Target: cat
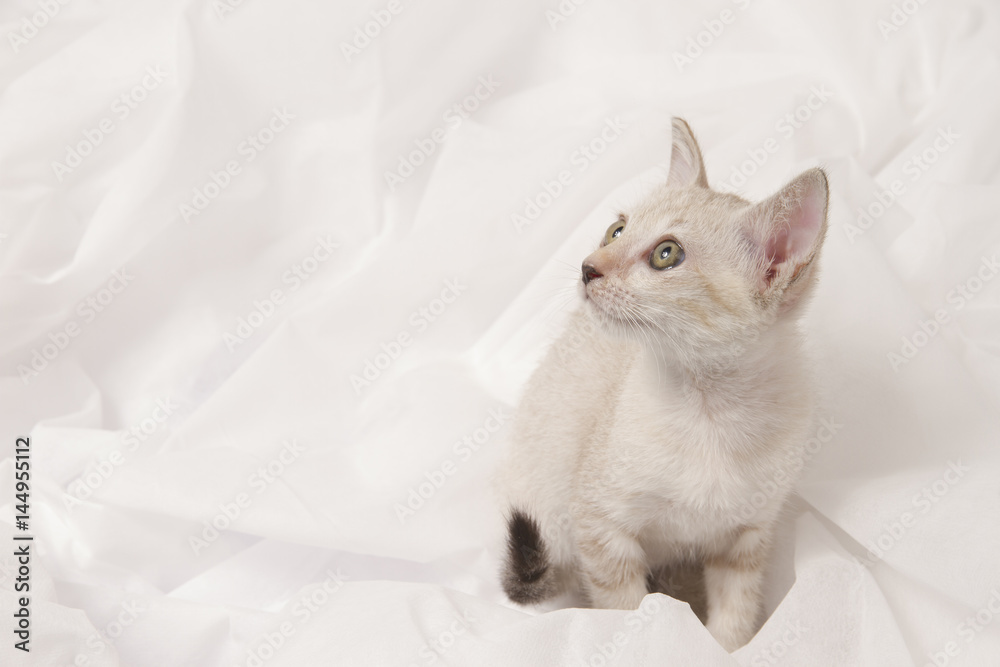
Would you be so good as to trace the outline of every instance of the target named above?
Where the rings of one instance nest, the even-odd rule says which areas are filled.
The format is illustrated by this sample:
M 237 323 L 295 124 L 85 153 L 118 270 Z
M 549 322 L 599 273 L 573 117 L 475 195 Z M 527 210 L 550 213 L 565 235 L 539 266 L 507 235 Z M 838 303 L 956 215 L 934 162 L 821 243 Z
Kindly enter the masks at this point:
M 761 608 L 762 578 L 776 522 L 797 476 L 787 462 L 799 458 L 811 427 L 815 401 L 798 323 L 816 281 L 818 260 L 827 227 L 828 181 L 821 168 L 807 170 L 759 204 L 709 188 L 700 149 L 686 121 L 674 117 L 668 178 L 643 203 L 617 216 L 597 249 L 583 261 L 579 286 L 583 302 L 530 379 L 517 412 L 501 477 L 508 547 L 501 577 L 506 594 L 514 603 L 534 604 L 562 593 L 577 593 L 590 607 L 635 609 L 667 570 L 695 572 L 702 582 L 699 615 L 714 638 L 730 653 L 750 640 L 756 631 Z

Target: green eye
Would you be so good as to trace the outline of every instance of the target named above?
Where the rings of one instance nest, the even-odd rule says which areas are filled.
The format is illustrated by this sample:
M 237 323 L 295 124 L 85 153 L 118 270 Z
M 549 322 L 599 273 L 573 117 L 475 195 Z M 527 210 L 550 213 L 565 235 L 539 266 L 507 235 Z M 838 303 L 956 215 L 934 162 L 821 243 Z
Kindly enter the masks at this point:
M 678 265 L 684 260 L 685 256 L 684 251 L 676 241 L 670 240 L 664 240 L 656 246 L 649 259 L 651 267 L 657 270 L 663 270 L 672 268 Z
M 625 225 L 625 219 L 620 217 L 617 221 L 610 226 L 607 231 L 604 240 L 604 246 L 610 243 L 620 236 L 624 229 Z

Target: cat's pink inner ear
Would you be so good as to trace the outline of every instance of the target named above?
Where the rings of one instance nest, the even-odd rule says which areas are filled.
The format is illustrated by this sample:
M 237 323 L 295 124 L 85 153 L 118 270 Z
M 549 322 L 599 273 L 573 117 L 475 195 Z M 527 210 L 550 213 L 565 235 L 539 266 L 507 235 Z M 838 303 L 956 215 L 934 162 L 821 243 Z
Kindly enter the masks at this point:
M 703 160 L 699 146 L 686 122 L 679 118 L 674 117 L 672 121 L 672 145 L 669 170 L 667 181 L 669 187 L 683 188 L 692 187 L 708 187 Z
M 826 216 L 827 196 L 827 185 L 825 176 L 818 170 L 811 170 L 797 178 L 776 196 L 773 203 L 771 232 L 763 245 L 768 264 L 764 282 L 767 287 L 779 272 L 785 269 L 796 271 L 810 258 L 822 232 Z

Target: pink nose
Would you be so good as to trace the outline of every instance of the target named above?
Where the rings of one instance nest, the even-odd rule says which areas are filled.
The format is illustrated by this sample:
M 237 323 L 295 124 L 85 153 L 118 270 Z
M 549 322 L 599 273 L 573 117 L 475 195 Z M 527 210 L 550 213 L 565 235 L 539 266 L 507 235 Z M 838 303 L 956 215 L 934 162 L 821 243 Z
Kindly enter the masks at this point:
M 582 279 L 584 284 L 588 284 L 590 281 L 603 276 L 594 266 L 585 263 L 582 267 Z

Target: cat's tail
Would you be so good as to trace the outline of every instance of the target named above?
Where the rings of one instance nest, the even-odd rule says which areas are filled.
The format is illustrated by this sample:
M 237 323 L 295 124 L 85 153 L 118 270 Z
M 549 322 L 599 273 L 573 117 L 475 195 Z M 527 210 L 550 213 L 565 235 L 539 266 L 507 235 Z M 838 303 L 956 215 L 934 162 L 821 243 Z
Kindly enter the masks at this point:
M 556 573 L 541 535 L 538 523 L 525 511 L 513 508 L 507 518 L 507 555 L 502 580 L 503 587 L 508 597 L 515 603 L 524 604 L 538 603 L 556 594 L 558 590 Z

